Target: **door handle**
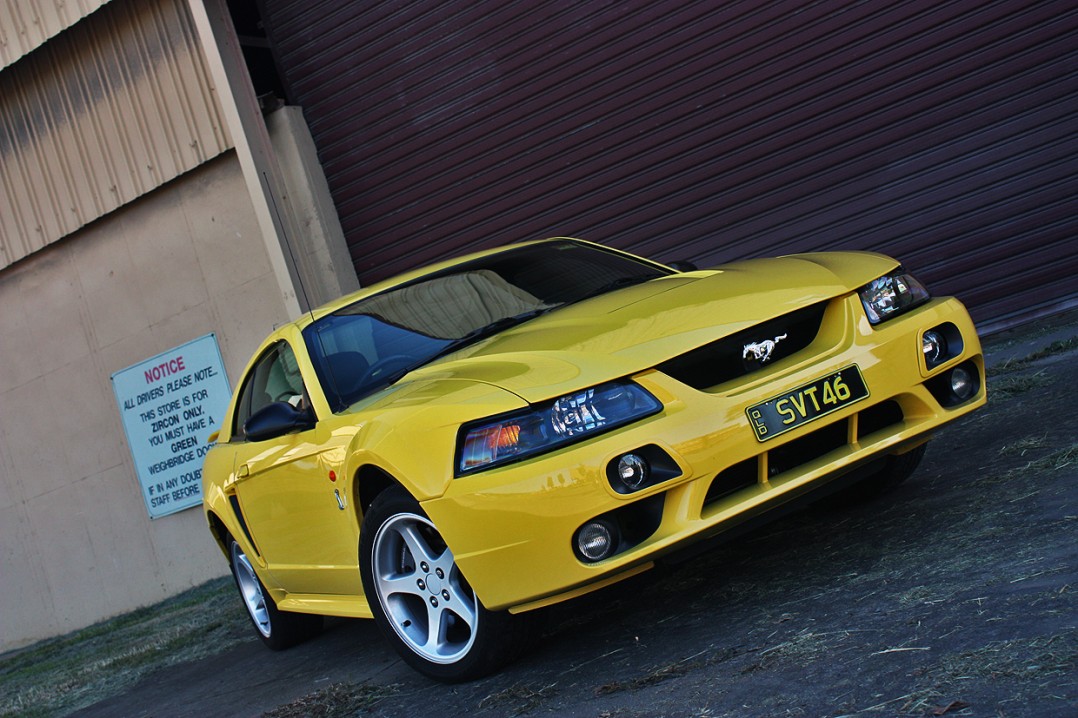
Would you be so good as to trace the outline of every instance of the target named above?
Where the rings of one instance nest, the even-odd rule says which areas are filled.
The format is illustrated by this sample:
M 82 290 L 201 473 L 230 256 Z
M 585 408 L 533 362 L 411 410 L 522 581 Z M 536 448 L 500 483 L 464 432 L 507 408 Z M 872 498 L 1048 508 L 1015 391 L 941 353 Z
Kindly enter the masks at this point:
M 238 481 L 244 480 L 249 477 L 250 473 L 249 466 L 245 463 L 238 467 L 236 476 Z

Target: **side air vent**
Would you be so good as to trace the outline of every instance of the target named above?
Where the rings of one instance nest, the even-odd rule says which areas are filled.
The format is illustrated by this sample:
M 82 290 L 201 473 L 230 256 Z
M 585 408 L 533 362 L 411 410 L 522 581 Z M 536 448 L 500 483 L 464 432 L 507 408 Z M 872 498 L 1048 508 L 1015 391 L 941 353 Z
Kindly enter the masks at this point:
M 250 533 L 241 508 L 238 499 L 234 493 L 229 496 L 229 502 L 240 526 L 250 545 L 258 555 L 261 555 L 257 545 Z

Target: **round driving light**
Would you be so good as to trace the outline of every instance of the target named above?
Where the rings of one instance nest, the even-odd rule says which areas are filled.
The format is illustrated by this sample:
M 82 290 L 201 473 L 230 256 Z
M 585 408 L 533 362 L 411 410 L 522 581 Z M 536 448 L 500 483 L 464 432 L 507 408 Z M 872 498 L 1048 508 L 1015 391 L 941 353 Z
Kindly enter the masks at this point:
M 603 520 L 595 520 L 586 524 L 579 529 L 576 536 L 576 547 L 579 554 L 588 561 L 599 561 L 610 556 L 615 550 L 617 541 L 614 528 L 610 522 Z
M 647 462 L 643 459 L 635 454 L 630 453 L 623 456 L 619 459 L 617 467 L 617 474 L 622 484 L 627 488 L 631 490 L 637 490 L 647 481 L 649 474 Z
M 927 365 L 931 367 L 945 359 L 947 351 L 947 343 L 945 338 L 938 331 L 930 330 L 924 333 L 922 337 L 922 349 Z
M 951 374 L 951 390 L 954 395 L 961 400 L 969 399 L 976 392 L 976 385 L 974 377 L 968 369 L 963 366 L 959 366 L 954 369 Z

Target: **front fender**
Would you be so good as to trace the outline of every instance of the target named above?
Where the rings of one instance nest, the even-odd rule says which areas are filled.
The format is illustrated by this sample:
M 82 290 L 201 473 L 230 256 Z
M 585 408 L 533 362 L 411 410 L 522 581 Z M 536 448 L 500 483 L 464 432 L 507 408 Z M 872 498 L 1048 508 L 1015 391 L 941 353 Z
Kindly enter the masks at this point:
M 358 405 L 335 418 L 356 428 L 346 454 L 346 475 L 356 477 L 363 467 L 374 466 L 392 477 L 420 502 L 443 496 L 453 480 L 458 429 L 464 423 L 527 407 L 525 400 L 510 392 L 490 384 L 475 381 L 454 379 L 437 379 L 426 381 L 408 382 L 381 396 L 377 402 L 364 406 Z

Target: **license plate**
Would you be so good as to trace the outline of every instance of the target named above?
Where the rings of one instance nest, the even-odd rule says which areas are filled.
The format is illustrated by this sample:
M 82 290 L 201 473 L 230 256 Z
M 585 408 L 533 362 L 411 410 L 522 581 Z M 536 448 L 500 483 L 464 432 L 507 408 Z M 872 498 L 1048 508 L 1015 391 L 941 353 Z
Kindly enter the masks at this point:
M 834 373 L 750 407 L 745 411 L 759 441 L 763 442 L 868 397 L 869 392 L 857 365 L 850 365 Z

